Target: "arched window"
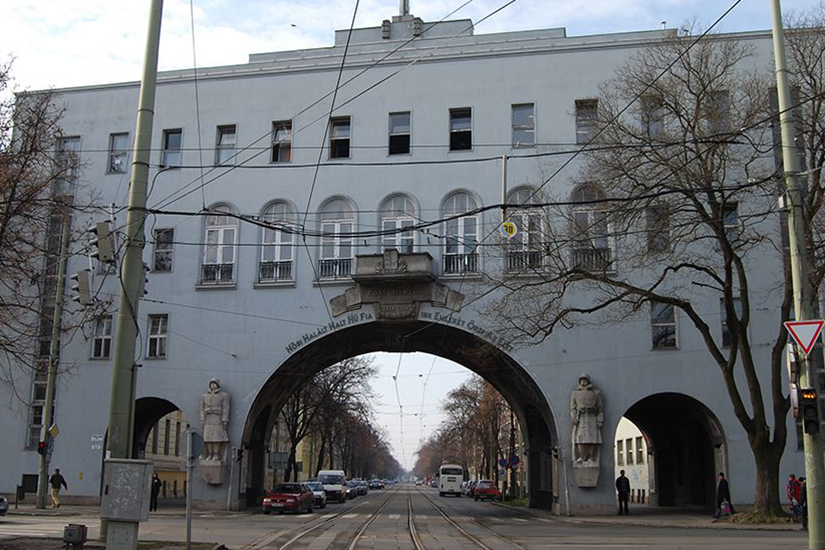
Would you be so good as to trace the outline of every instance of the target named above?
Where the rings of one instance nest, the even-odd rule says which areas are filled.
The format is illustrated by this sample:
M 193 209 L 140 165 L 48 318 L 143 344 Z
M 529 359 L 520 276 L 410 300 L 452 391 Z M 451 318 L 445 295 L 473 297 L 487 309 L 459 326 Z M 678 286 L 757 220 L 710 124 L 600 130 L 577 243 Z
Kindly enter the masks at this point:
M 237 218 L 226 214 L 232 213 L 232 209 L 224 204 L 210 209 L 210 214 L 206 217 L 205 228 L 204 249 L 201 284 L 227 284 L 235 282 L 235 271 L 238 224 Z
M 445 221 L 446 246 L 443 257 L 443 274 L 477 273 L 479 265 L 477 249 L 479 228 L 479 214 L 461 215 L 477 210 L 478 204 L 469 193 L 460 192 L 450 195 L 444 203 L 443 214 L 444 218 L 455 217 Z
M 295 214 L 293 210 L 287 203 L 281 201 L 270 204 L 263 213 L 261 218 L 268 226 L 262 229 L 261 256 L 259 267 L 259 282 L 294 281 L 294 243 L 293 222 Z
M 544 257 L 543 234 L 544 224 L 543 212 L 539 207 L 518 208 L 537 203 L 535 192 L 531 189 L 522 187 L 511 192 L 507 202 L 508 206 L 507 213 L 508 219 L 516 224 L 517 234 L 507 241 L 507 271 L 521 271 L 527 269 L 537 269 L 543 266 Z
M 353 259 L 353 239 L 351 235 L 354 229 L 355 218 L 353 210 L 349 202 L 343 199 L 333 199 L 325 204 L 321 212 L 321 220 L 322 242 L 318 278 L 325 279 L 347 278 L 351 275 Z
M 571 195 L 571 202 L 575 203 L 572 208 L 572 239 L 573 247 L 571 257 L 571 264 L 584 270 L 597 271 L 612 270 L 614 259 L 614 242 L 610 229 L 607 204 L 605 200 L 605 196 L 601 189 L 595 185 L 589 184 L 578 186 Z
M 380 208 L 381 216 L 381 227 L 384 234 L 382 238 L 382 250 L 394 248 L 403 253 L 413 253 L 415 245 L 415 233 L 411 230 L 403 231 L 403 229 L 412 227 L 415 223 L 416 210 L 413 202 L 409 197 L 402 195 L 395 195 L 385 200 Z

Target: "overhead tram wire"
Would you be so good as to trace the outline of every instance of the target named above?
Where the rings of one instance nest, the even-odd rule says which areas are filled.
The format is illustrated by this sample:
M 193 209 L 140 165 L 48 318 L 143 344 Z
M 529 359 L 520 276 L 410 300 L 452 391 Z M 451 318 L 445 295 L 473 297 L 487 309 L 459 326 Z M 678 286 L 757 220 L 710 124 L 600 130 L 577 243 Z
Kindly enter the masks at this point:
M 196 45 L 195 38 L 194 0 L 189 0 L 190 10 L 193 66 L 193 77 L 195 101 L 195 106 L 198 140 L 198 148 L 200 165 L 203 166 L 203 154 L 202 135 L 200 111 L 198 78 L 197 71 Z M 205 188 L 201 186 L 202 196 L 202 208 L 206 210 L 205 192 Z M 204 176 L 203 168 L 200 168 L 200 181 L 203 182 Z
M 340 105 L 336 109 L 348 104 L 359 97 L 403 71 L 412 66 L 422 59 L 431 55 L 456 38 L 474 27 L 475 26 L 471 26 L 456 34 L 451 37 L 446 41 L 428 51 L 385 78 L 374 84 Z M 159 207 L 165 207 L 189 195 L 192 191 L 187 192 L 169 201 L 177 192 L 171 194 L 161 201 L 163 204 Z M 518 0 L 510 0 L 503 5 L 479 20 L 476 24 L 483 22 Z M 222 173 L 208 181 L 203 185 L 207 185 L 233 171 L 239 165 L 235 164 Z M 308 124 L 293 132 L 293 136 L 313 124 L 323 119 L 325 117 L 319 117 Z M 245 164 L 262 153 L 257 153 L 241 162 Z M 260 138 L 254 141 L 253 144 L 258 142 L 271 134 L 267 133 Z M 190 182 L 180 190 L 184 189 L 194 182 Z M 344 85 L 351 81 L 344 82 Z M 368 69 L 375 65 L 371 65 Z

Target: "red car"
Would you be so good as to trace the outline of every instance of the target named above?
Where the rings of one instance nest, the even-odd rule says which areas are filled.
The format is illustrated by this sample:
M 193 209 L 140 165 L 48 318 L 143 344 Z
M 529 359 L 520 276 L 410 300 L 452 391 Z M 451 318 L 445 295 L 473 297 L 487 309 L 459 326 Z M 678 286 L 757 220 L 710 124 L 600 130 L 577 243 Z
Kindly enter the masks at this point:
M 476 483 L 474 489 L 473 496 L 476 501 L 488 499 L 493 500 L 501 500 L 501 492 L 491 480 L 481 480 Z
M 285 511 L 292 511 L 298 514 L 304 511 L 312 513 L 314 504 L 314 497 L 313 493 L 307 486 L 302 483 L 282 483 L 275 486 L 272 490 L 267 492 L 263 499 L 262 510 L 263 514 L 270 514 L 273 510 L 281 514 Z

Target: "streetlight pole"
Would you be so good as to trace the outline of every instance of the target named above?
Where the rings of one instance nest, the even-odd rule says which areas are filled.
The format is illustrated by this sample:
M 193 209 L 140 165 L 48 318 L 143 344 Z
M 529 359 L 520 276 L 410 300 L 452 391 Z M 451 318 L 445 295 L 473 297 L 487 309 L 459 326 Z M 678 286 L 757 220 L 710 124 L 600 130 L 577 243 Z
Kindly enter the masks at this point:
M 808 276 L 805 240 L 805 224 L 802 197 L 798 176 L 800 170 L 794 132 L 794 126 L 784 42 L 784 32 L 782 22 L 780 0 L 771 0 L 773 24 L 773 39 L 781 130 L 781 139 L 788 211 L 790 256 L 795 312 L 797 321 L 812 319 L 812 293 Z M 825 463 L 821 436 L 818 430 L 814 433 L 808 433 L 806 429 L 803 437 L 809 523 L 809 549 L 825 550 Z M 812 381 L 809 358 L 800 353 L 798 378 L 800 388 L 808 388 Z

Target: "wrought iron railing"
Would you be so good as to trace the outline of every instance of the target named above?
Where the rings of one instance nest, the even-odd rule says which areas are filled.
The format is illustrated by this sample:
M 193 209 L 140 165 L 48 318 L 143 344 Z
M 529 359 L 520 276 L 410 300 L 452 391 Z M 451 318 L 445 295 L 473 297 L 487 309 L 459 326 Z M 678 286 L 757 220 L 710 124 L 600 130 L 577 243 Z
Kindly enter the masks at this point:
M 319 260 L 319 271 L 318 275 L 319 279 L 330 279 L 347 278 L 351 277 L 352 265 L 353 262 L 351 258 L 344 258 L 340 259 L 323 259 Z
M 226 284 L 234 282 L 234 263 L 224 263 L 222 264 L 204 264 L 202 267 L 202 275 L 201 284 Z
M 476 273 L 478 272 L 478 254 L 474 253 L 468 254 L 445 254 L 443 258 L 443 270 L 444 274 L 453 274 Z
M 612 250 L 608 248 L 583 248 L 581 249 L 573 249 L 571 261 L 574 267 L 589 271 L 613 271 L 613 257 Z
M 507 267 L 508 271 L 520 271 L 526 269 L 538 269 L 542 267 L 543 261 L 543 254 L 539 251 L 510 251 L 507 255 Z
M 259 282 L 284 281 L 289 281 L 293 279 L 292 270 L 292 260 L 287 261 L 267 261 L 259 263 Z

